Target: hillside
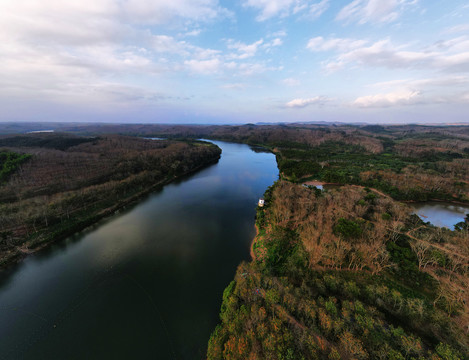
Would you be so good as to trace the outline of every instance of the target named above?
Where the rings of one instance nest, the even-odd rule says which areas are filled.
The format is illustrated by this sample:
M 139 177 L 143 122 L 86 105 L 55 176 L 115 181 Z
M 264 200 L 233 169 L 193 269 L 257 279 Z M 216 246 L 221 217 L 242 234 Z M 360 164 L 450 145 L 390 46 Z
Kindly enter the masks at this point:
M 254 261 L 240 265 L 234 280 L 225 290 L 220 315 L 221 323 L 215 330 L 209 342 L 208 359 L 418 359 L 467 359 L 469 345 L 467 327 L 469 323 L 469 280 L 468 267 L 469 251 L 467 230 L 451 231 L 424 224 L 415 216 L 411 216 L 407 207 L 373 191 L 351 186 L 325 192 L 284 181 L 280 181 L 266 192 L 266 207 L 258 210 L 257 223 L 259 233 L 254 242 Z

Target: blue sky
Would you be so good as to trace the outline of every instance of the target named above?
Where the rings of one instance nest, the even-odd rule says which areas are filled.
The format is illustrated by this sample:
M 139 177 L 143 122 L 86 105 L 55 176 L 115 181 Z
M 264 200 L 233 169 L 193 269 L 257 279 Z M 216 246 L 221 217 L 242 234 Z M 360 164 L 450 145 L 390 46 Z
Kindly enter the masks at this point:
M 191 123 L 233 123 L 291 121 L 328 121 L 390 123 L 404 122 L 423 123 L 469 122 L 469 1 L 409 0 L 232 0 L 86 0 L 74 1 L 52 0 L 1 0 L 0 9 L 0 121 L 81 121 Z

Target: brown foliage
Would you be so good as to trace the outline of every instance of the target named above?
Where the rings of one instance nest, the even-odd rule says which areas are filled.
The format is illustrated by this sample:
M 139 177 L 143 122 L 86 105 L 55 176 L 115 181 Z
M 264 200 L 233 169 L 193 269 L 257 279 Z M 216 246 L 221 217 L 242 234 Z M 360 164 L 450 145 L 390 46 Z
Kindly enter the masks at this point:
M 35 244 L 46 238 L 55 227 L 65 231 L 68 226 L 85 219 L 87 224 L 95 217 L 99 218 L 109 209 L 116 209 L 130 199 L 164 182 L 193 170 L 218 158 L 219 149 L 198 143 L 188 143 L 169 141 L 155 141 L 138 138 L 113 135 L 103 137 L 68 148 L 64 151 L 41 147 L 31 148 L 18 148 L 14 150 L 33 154 L 32 159 L 24 164 L 0 189 L 0 232 L 0 260 L 13 256 L 19 251 L 27 252 L 26 247 L 21 247 L 24 241 L 34 234 Z
M 312 268 L 320 267 L 355 270 L 361 270 L 367 267 L 373 272 L 379 272 L 390 265 L 388 261 L 388 255 L 385 244 L 403 226 L 403 222 L 409 212 L 406 207 L 395 202 L 387 197 L 379 197 L 372 202 L 364 201 L 367 192 L 359 187 L 349 186 L 317 196 L 309 189 L 283 181 L 277 185 L 273 195 L 274 200 L 270 208 L 271 215 L 276 224 L 284 227 L 288 226 L 296 229 L 309 258 L 309 263 Z M 349 239 L 334 232 L 334 227 L 340 219 L 348 219 L 359 223 L 363 231 L 358 239 Z M 382 214 L 391 214 L 391 219 L 384 221 Z

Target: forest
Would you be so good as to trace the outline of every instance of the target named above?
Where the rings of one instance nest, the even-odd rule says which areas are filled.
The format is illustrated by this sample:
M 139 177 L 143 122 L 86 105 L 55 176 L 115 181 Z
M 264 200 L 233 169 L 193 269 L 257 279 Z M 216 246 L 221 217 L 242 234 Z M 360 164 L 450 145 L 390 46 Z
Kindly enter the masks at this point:
M 224 291 L 220 315 L 221 322 L 213 333 L 208 346 L 207 359 L 466 359 L 469 347 L 467 328 L 469 321 L 469 249 L 467 228 L 454 231 L 425 224 L 405 206 L 372 190 L 354 186 L 345 186 L 339 189 L 323 191 L 280 180 L 265 193 L 266 206 L 258 209 L 256 224 L 259 231 L 254 243 L 254 260 L 239 266 L 234 279 Z
M 387 125 L 352 125 L 340 124 L 324 125 L 292 123 L 277 125 L 261 125 L 249 124 L 236 126 L 220 125 L 167 125 L 145 124 L 124 125 L 114 124 L 61 124 L 57 127 L 62 131 L 87 136 L 96 136 L 107 133 L 144 137 L 159 137 L 176 139 L 199 138 L 214 139 L 258 145 L 268 148 L 276 154 L 279 168 L 283 175 L 293 182 L 303 182 L 309 180 L 319 180 L 327 183 L 352 184 L 376 188 L 397 200 L 406 201 L 426 201 L 431 199 L 469 202 L 469 127 L 463 126 Z M 0 131 L 6 133 L 12 130 L 10 126 L 4 124 Z M 44 123 L 43 128 L 53 126 Z
M 469 204 L 469 127 L 465 126 L 306 124 L 241 125 L 240 126 L 116 124 L 48 124 L 41 127 L 61 131 L 60 135 L 24 135 L 25 131 L 41 129 L 23 124 L 22 134 L 11 134 L 0 139 L 3 163 L 12 163 L 0 188 L 2 257 L 18 256 L 87 224 L 89 218 L 94 219 L 148 190 L 148 184 L 160 184 L 218 158 L 219 150 L 195 139 L 215 139 L 261 146 L 275 154 L 280 172 L 280 179 L 264 193 L 266 206 L 257 209 L 256 222 L 258 233 L 252 244 L 252 261 L 239 264 L 233 281 L 226 287 L 221 300 L 220 321 L 208 342 L 207 359 L 417 359 L 452 360 L 469 358 L 469 216 L 452 230 L 436 227 L 414 215 L 406 202 L 440 200 Z M 312 180 L 341 186 L 322 190 L 307 184 Z M 0 133 L 18 132 L 18 126 L 2 125 Z M 158 137 L 172 140 L 152 141 L 144 137 Z
M 51 243 L 73 234 L 133 202 L 149 192 L 179 177 L 190 173 L 219 159 L 221 150 L 212 144 L 193 140 L 185 141 L 160 141 L 115 135 L 104 135 L 88 137 L 59 133 L 40 133 L 36 134 L 7 135 L 0 138 L 0 178 L 2 182 L 0 189 L 0 265 L 5 266 Z

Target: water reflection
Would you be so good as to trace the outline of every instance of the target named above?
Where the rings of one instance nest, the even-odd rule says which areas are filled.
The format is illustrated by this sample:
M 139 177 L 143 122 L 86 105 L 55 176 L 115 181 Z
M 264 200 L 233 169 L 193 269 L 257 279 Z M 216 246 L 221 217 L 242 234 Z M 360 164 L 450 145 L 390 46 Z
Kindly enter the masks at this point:
M 278 177 L 274 154 L 253 151 L 246 145 L 216 142 L 223 150 L 219 163 L 181 181 L 173 183 L 145 199 L 139 204 L 85 232 L 25 260 L 20 266 L 0 276 L 0 358 L 43 359 L 59 358 L 74 359 L 97 359 L 162 358 L 195 359 L 204 357 L 208 338 L 217 323 L 223 289 L 232 280 L 236 267 L 242 259 L 249 259 L 249 246 L 254 233 L 254 217 L 257 200 Z
M 469 212 L 469 206 L 465 205 L 461 205 L 443 202 L 426 202 L 422 203 L 410 203 L 409 205 L 414 209 L 414 213 L 418 215 L 423 221 L 428 222 L 439 227 L 446 227 L 452 230 L 454 229 L 454 225 L 465 220 L 464 219 Z

